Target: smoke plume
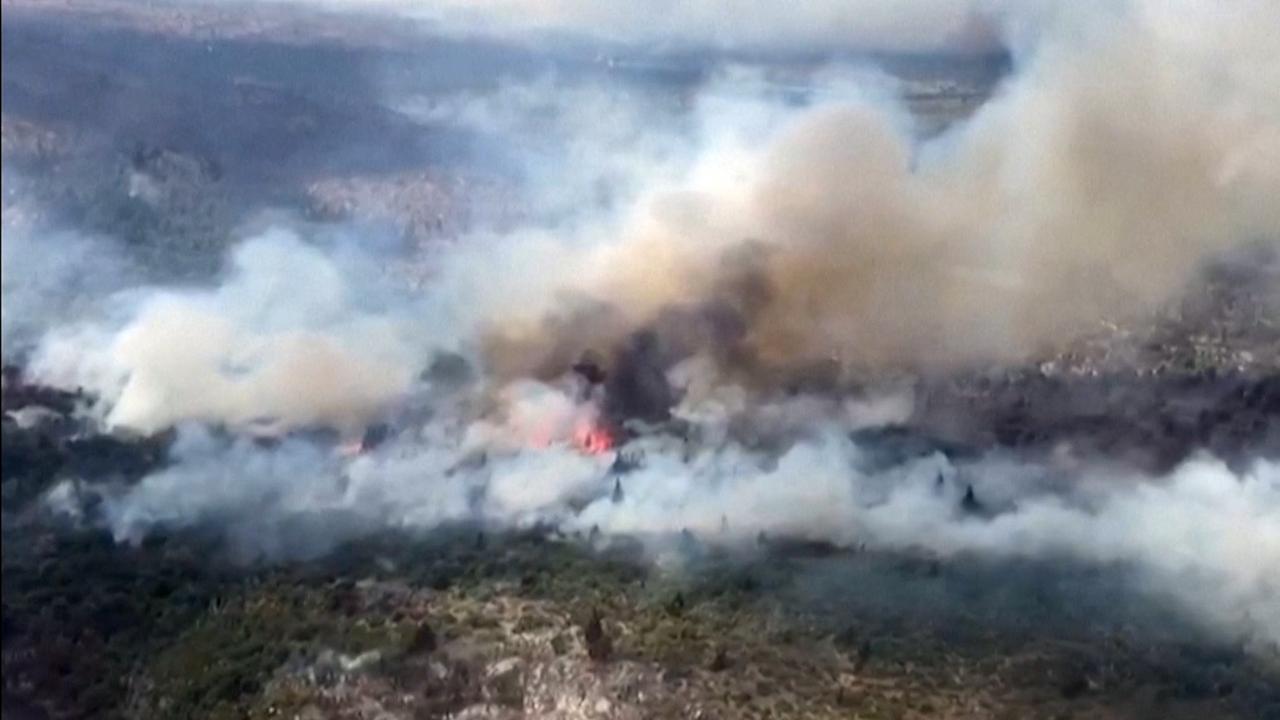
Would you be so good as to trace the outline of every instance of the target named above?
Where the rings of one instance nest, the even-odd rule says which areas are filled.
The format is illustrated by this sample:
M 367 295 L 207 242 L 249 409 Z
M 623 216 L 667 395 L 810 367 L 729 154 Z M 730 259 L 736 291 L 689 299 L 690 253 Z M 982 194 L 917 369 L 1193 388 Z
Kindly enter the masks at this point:
M 592 245 L 560 246 L 558 293 L 569 300 L 553 305 L 526 301 L 492 320 L 490 349 L 496 368 L 519 375 L 560 364 L 560 355 L 615 348 L 629 335 L 660 323 L 665 312 L 720 307 L 733 314 L 739 348 L 757 365 L 787 368 L 833 359 L 842 366 L 943 368 L 983 361 L 1016 359 L 1059 346 L 1105 320 L 1126 320 L 1155 307 L 1181 290 L 1206 257 L 1238 243 L 1278 236 L 1280 221 L 1269 199 L 1280 189 L 1277 80 L 1280 62 L 1259 18 L 1279 19 L 1272 4 L 1209 14 L 1177 3 L 1134 3 L 1116 17 L 1073 17 L 1045 30 L 1011 79 L 972 117 L 938 138 L 919 141 L 901 121 L 905 113 L 871 99 L 817 104 L 791 112 L 745 144 L 714 138 L 679 183 L 647 189 L 613 227 L 590 229 L 608 237 Z M 613 314 L 606 323 L 591 303 L 605 304 Z
M 887 469 L 876 469 L 842 431 L 850 423 L 810 417 L 800 438 L 779 453 L 752 449 L 731 438 L 691 444 L 651 435 L 621 448 L 640 459 L 638 468 L 625 474 L 609 473 L 615 454 L 583 455 L 571 442 L 572 407 L 550 387 L 522 390 L 524 407 L 502 422 L 457 428 L 441 422 L 353 460 L 341 460 L 300 439 L 268 450 L 187 427 L 175 448 L 173 465 L 128 488 L 97 488 L 105 520 L 120 540 L 136 540 L 155 530 L 196 525 L 221 527 L 246 556 L 312 556 L 378 527 L 422 530 L 460 521 L 500 527 L 558 526 L 566 531 L 647 538 L 657 554 L 670 546 L 664 538 L 685 537 L 708 546 L 750 552 L 762 536 L 799 538 L 874 549 L 928 553 L 938 557 L 1065 558 L 1134 570 L 1152 596 L 1174 602 L 1199 623 L 1263 648 L 1280 641 L 1276 578 L 1280 560 L 1280 466 L 1264 460 L 1239 476 L 1212 459 L 1193 459 L 1166 477 L 1142 477 L 1097 466 L 1033 466 L 994 457 L 959 463 L 933 453 Z M 714 428 L 702 425 L 706 438 L 715 438 Z M 546 442 L 530 451 L 527 441 Z

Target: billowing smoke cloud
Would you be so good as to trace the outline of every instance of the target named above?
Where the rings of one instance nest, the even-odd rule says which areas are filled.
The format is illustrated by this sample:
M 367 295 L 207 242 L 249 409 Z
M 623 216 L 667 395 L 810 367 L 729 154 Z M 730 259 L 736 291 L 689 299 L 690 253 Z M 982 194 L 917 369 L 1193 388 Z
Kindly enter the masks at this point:
M 690 355 L 711 354 L 726 372 L 765 382 L 825 363 L 840 369 L 937 368 L 1022 357 L 1058 347 L 1106 320 L 1126 320 L 1174 296 L 1208 255 L 1236 244 L 1280 236 L 1280 220 L 1270 200 L 1280 188 L 1280 103 L 1273 88 L 1280 70 L 1265 28 L 1278 11 L 1268 2 L 1210 14 L 1183 4 L 1133 2 L 1120 9 L 1005 14 L 1039 21 L 1031 31 L 1019 25 L 1020 68 L 989 103 L 941 137 L 919 140 L 907 112 L 864 76 L 839 76 L 838 90 L 800 102 L 740 85 L 727 101 L 721 83 L 700 98 L 692 120 L 659 123 L 660 131 L 644 134 L 645 97 L 622 101 L 576 90 L 557 103 L 537 100 L 561 92 L 554 84 L 504 90 L 490 105 L 479 99 L 427 108 L 428 117 L 531 138 L 547 126 L 565 136 L 529 156 L 531 196 L 541 223 L 465 239 L 465 248 L 444 260 L 430 304 L 462 317 L 453 345 L 481 345 L 489 369 L 505 379 L 557 376 L 586 352 L 628 356 L 661 372 Z M 639 331 L 654 335 L 642 354 L 630 350 Z M 595 185 L 612 191 L 605 201 L 588 190 Z
M 107 424 L 151 433 L 190 420 L 272 432 L 320 426 L 354 433 L 410 390 L 425 354 L 407 303 L 394 301 L 389 290 L 361 283 L 363 257 L 309 247 L 288 231 L 276 230 L 246 241 L 236 249 L 226 281 L 214 290 L 135 290 L 120 301 L 134 305 L 120 326 L 91 322 L 58 328 L 45 339 L 29 367 L 33 376 L 56 385 L 82 387 L 103 398 L 109 407 Z
M 588 349 L 608 350 L 673 310 L 724 307 L 740 325 L 735 340 L 756 363 L 786 367 L 833 358 L 843 365 L 941 367 L 993 359 L 1016 359 L 1066 342 L 1105 319 L 1125 319 L 1150 309 L 1179 292 L 1205 257 L 1239 242 L 1280 237 L 1280 219 L 1268 199 L 1280 191 L 1280 106 L 1275 89 L 1280 61 L 1266 27 L 1280 18 L 1273 3 L 1208 13 L 1186 4 L 1136 3 L 1102 17 L 1068 12 L 1060 23 L 1042 30 L 1018 72 L 976 115 L 939 138 L 917 142 L 897 111 L 873 100 L 821 103 L 792 112 L 745 144 L 714 138 L 680 184 L 649 188 L 615 227 L 590 229 L 608 237 L 592 245 L 561 244 L 559 291 L 573 300 L 547 310 L 544 302 L 524 302 L 496 318 L 492 349 L 498 366 L 521 375 Z M 574 305 L 606 304 L 614 315 L 607 321 Z

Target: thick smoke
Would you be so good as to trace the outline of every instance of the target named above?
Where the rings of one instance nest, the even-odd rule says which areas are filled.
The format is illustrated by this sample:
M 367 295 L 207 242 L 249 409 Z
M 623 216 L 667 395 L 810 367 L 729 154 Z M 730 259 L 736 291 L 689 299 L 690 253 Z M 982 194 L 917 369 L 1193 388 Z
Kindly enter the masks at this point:
M 1045 478 L 1050 470 L 986 462 L 956 468 L 938 455 L 887 473 L 849 472 L 859 464 L 859 449 L 835 435 L 798 443 L 767 465 L 734 448 L 679 463 L 669 455 L 627 480 L 624 502 L 601 496 L 575 519 L 581 524 L 624 533 L 677 533 L 688 530 L 712 541 L 745 542 L 759 532 L 910 551 L 923 549 L 945 557 L 972 553 L 1000 557 L 1061 557 L 1137 568 L 1155 593 L 1181 602 L 1187 610 L 1215 626 L 1272 643 L 1280 640 L 1280 588 L 1275 583 L 1280 564 L 1280 466 L 1265 462 L 1239 477 L 1214 460 L 1191 461 L 1166 478 L 1120 479 L 1097 469 Z M 969 486 L 992 508 L 991 514 L 964 510 L 963 495 Z M 974 483 L 937 482 L 958 476 Z M 1056 482 L 1073 489 L 1063 494 Z
M 399 294 L 364 255 L 276 229 L 239 244 L 219 285 L 203 288 L 138 288 L 112 296 L 110 313 L 49 331 L 29 367 L 39 380 L 89 388 L 105 400 L 107 424 L 147 432 L 179 428 L 169 465 L 127 488 L 61 486 L 55 495 L 100 494 L 99 517 L 124 541 L 161 527 L 208 525 L 224 529 L 249 555 L 311 555 L 376 527 L 427 529 L 455 521 L 512 526 L 551 524 L 569 532 L 636 535 L 656 545 L 687 530 L 700 542 L 748 550 L 763 533 L 942 555 L 1066 557 L 1134 567 L 1153 591 L 1175 600 L 1209 626 L 1280 643 L 1280 467 L 1265 461 L 1238 475 L 1211 459 L 1195 459 L 1165 477 L 1143 477 L 1085 462 L 1031 467 L 995 457 L 960 462 L 935 454 L 880 468 L 849 432 L 906 421 L 912 402 L 895 390 L 853 401 L 829 392 L 778 400 L 773 390 L 832 386 L 848 371 L 934 370 L 1024 358 L 1068 342 L 1101 322 L 1139 315 L 1174 297 L 1207 257 L 1242 243 L 1280 238 L 1280 98 L 1279 5 L 1261 0 L 1222 6 L 1139 0 L 1103 11 L 1091 3 L 1051 13 L 1003 12 L 1016 53 L 1015 72 L 974 115 L 925 140 L 885 79 L 836 68 L 813 75 L 833 91 L 780 94 L 760 74 L 727 72 L 698 95 L 689 114 L 589 92 L 538 102 L 562 88 L 556 81 L 407 110 L 493 132 L 551 142 L 525 156 L 531 221 L 514 229 L 486 224 L 438 259 L 421 296 Z M 891 11 L 867 3 L 821 4 L 810 12 L 716 12 L 734 19 L 709 39 L 690 31 L 710 6 L 644 14 L 563 2 L 525 21 L 624 35 L 651 17 L 654 35 L 740 44 L 882 41 L 888 47 L 949 47 L 976 27 L 970 4 L 924 2 Z M 389 417 L 396 437 L 354 458 L 288 431 L 325 427 L 351 436 Z M 477 21 L 517 20 L 501 3 L 475 10 Z M 573 113 L 623 117 L 607 133 Z M 243 436 L 260 429 L 284 438 L 270 448 Z M 937 23 L 922 29 L 915 11 L 937 7 Z M 621 445 L 606 453 L 593 444 L 601 431 Z M 554 188 L 559 163 L 575 165 Z M 530 120 L 549 116 L 554 133 Z
M 650 188 L 600 243 L 561 249 L 559 291 L 575 300 L 552 307 L 524 300 L 495 319 L 491 348 L 496 366 L 520 375 L 588 349 L 607 350 L 674 310 L 726 306 L 743 326 L 737 342 L 758 365 L 789 367 L 830 359 L 847 366 L 944 368 L 977 361 L 1017 359 L 1064 343 L 1104 321 L 1130 319 L 1177 294 L 1208 255 L 1236 244 L 1280 236 L 1280 220 L 1270 199 L 1280 192 L 1280 103 L 1276 91 L 1280 62 L 1269 29 L 1280 16 L 1274 3 L 1208 14 L 1178 3 L 1133 3 L 1127 12 L 1067 19 L 1043 31 L 1014 77 L 976 115 L 939 138 L 915 142 L 900 113 L 873 101 L 822 103 L 792 112 L 749 145 L 710 142 L 681 184 Z M 605 303 L 613 317 L 584 323 L 578 306 Z
M 49 333 L 30 365 L 32 376 L 55 385 L 84 387 L 104 399 L 110 408 L 106 424 L 151 433 L 188 420 L 272 432 L 319 426 L 355 434 L 412 387 L 425 350 L 410 305 L 368 282 L 372 277 L 357 270 L 366 258 L 306 245 L 289 231 L 275 230 L 247 240 L 235 250 L 225 282 L 214 289 L 135 290 L 118 300 L 131 306 L 120 325 L 92 322 L 63 327 Z
M 344 461 L 302 440 L 289 440 L 271 450 L 186 427 L 174 451 L 175 464 L 130 487 L 104 491 L 100 511 L 120 540 L 137 539 L 159 527 L 220 526 L 247 555 L 313 555 L 374 528 L 429 529 L 449 522 L 504 526 L 550 525 L 569 531 L 649 538 L 658 553 L 672 536 L 749 553 L 763 536 L 804 538 L 851 546 L 957 556 L 1064 558 L 1134 569 L 1149 592 L 1177 603 L 1206 626 L 1248 639 L 1261 649 L 1280 640 L 1280 586 L 1280 465 L 1263 461 L 1239 476 L 1214 459 L 1193 459 L 1166 477 L 1137 477 L 1094 465 L 1030 466 L 996 458 L 957 463 L 935 453 L 881 470 L 842 432 L 857 424 L 855 416 L 817 415 L 812 407 L 792 410 L 803 435 L 780 453 L 753 449 L 715 430 L 728 419 L 715 408 L 703 408 L 697 444 L 665 436 L 645 436 L 620 450 L 640 466 L 626 473 L 609 472 L 616 454 L 584 455 L 574 447 L 572 425 L 583 410 L 556 388 L 532 385 L 512 391 L 511 410 L 502 421 L 469 424 L 433 423 L 374 452 Z M 786 429 L 757 421 L 757 431 L 780 433 Z

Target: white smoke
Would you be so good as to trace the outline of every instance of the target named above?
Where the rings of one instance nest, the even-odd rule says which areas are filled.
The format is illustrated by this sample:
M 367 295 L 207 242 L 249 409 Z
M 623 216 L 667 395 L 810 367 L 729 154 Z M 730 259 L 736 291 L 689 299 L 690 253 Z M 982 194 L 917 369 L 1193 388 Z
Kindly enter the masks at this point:
M 216 436 L 197 424 L 182 423 L 171 454 L 172 463 L 131 487 L 108 490 L 103 503 L 105 519 L 119 540 L 137 541 L 156 528 L 210 525 L 223 529 L 249 556 L 313 556 L 369 530 L 383 528 L 429 529 L 450 522 L 478 522 L 514 526 L 564 519 L 565 504 L 575 498 L 588 498 L 603 485 L 612 456 L 582 454 L 576 435 L 581 423 L 596 412 L 590 403 L 574 403 L 567 389 L 528 383 L 501 392 L 504 413 L 490 420 L 474 420 L 461 406 L 434 422 L 417 427 L 386 448 L 347 459 L 304 438 L 288 438 L 268 449 L 242 436 Z
M 763 467 L 734 451 L 698 459 L 687 465 L 665 459 L 627 479 L 624 502 L 601 498 L 580 513 L 577 520 L 611 531 L 637 533 L 695 531 L 701 537 L 742 542 L 760 532 L 909 551 L 925 550 L 945 556 L 972 553 L 995 557 L 1070 558 L 1107 565 L 1119 564 L 1137 568 L 1156 593 L 1177 603 L 1216 629 L 1271 643 L 1280 642 L 1280 466 L 1263 461 L 1242 476 L 1209 459 L 1190 461 L 1167 478 L 1108 480 L 1091 495 L 1027 494 L 1014 498 L 1013 507 L 988 519 L 959 513 L 956 489 L 940 490 L 935 478 L 955 472 L 942 458 L 920 461 L 888 476 L 863 475 L 849 469 L 858 449 L 837 437 L 829 437 L 792 447 L 772 465 Z M 967 467 L 981 497 L 992 480 L 985 466 Z M 1043 469 L 1024 468 L 1016 481 L 1026 488 Z M 1072 477 L 1072 484 L 1087 487 L 1098 477 Z
M 12 225 L 6 221 L 3 242 L 0 246 L 0 319 L 4 362 L 15 362 L 34 349 L 47 329 L 99 313 L 98 305 L 111 295 L 136 283 L 140 274 L 110 240 L 85 236 L 68 230 L 58 230 L 27 225 Z
M 103 505 L 107 522 L 121 540 L 136 540 L 157 528 L 215 524 L 253 554 L 315 554 L 373 528 L 429 529 L 456 521 L 515 528 L 544 522 L 569 530 L 660 539 L 688 532 L 705 544 L 747 550 L 760 534 L 828 541 L 841 545 L 952 556 L 1063 558 L 1136 569 L 1149 591 L 1178 605 L 1210 628 L 1264 644 L 1280 642 L 1280 465 L 1262 460 L 1240 475 L 1210 457 L 1190 460 L 1166 477 L 1145 477 L 1089 465 L 1054 468 L 987 459 L 957 465 L 938 453 L 877 471 L 846 433 L 857 421 L 812 420 L 805 436 L 779 454 L 752 449 L 729 439 L 689 444 L 669 435 L 645 435 L 617 451 L 639 459 L 639 467 L 622 475 L 609 471 L 617 454 L 586 455 L 574 447 L 566 419 L 577 413 L 566 395 L 551 387 L 525 387 L 505 420 L 489 425 L 434 423 L 373 452 L 345 461 L 297 439 L 266 450 L 244 440 L 217 439 L 196 428 L 185 427 L 174 450 L 174 464 L 129 487 L 107 492 Z M 545 447 L 522 445 L 534 426 L 560 429 Z M 960 500 L 966 486 L 972 486 L 986 510 L 965 513 Z
M 426 347 L 409 305 L 384 302 L 385 291 L 360 286 L 361 273 L 342 265 L 362 262 L 356 256 L 334 256 L 305 244 L 287 230 L 273 230 L 245 242 L 234 251 L 227 280 L 216 289 L 157 289 L 131 292 L 133 307 L 120 326 L 91 321 L 55 329 L 45 339 L 30 366 L 31 376 L 54 385 L 84 387 L 107 401 L 107 424 L 151 433 L 190 419 L 244 429 L 254 425 L 269 433 L 319 425 L 353 433 L 408 392 L 424 362 Z
M 629 202 L 646 186 L 670 180 L 683 168 L 689 154 L 695 151 L 677 99 L 635 88 L 604 89 L 593 83 L 571 82 L 550 75 L 524 81 L 505 80 L 495 89 L 444 96 L 424 95 L 395 96 L 395 108 L 420 121 L 461 126 L 484 135 L 487 143 L 482 152 L 505 170 L 517 169 L 530 211 L 544 221 L 570 223 L 582 220 L 587 209 Z

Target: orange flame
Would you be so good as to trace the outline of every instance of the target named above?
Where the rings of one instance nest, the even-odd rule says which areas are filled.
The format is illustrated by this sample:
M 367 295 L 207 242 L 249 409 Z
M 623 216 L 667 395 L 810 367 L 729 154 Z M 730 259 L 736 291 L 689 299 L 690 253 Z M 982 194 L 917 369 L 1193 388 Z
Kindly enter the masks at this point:
M 574 445 L 582 452 L 593 455 L 606 453 L 614 448 L 615 440 L 611 432 L 605 427 L 593 424 L 584 424 L 576 429 L 573 438 Z

